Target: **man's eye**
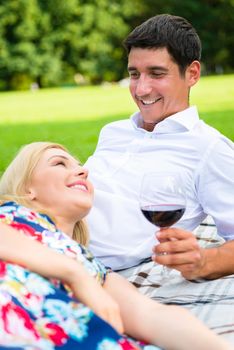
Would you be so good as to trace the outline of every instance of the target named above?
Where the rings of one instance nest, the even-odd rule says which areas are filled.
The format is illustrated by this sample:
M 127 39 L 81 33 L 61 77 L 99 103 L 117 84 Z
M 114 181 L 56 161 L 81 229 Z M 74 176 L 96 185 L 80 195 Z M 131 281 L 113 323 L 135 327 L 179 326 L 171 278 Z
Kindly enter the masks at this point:
M 151 75 L 153 78 L 160 78 L 164 76 L 165 74 L 164 73 L 160 73 L 152 72 Z
M 135 72 L 129 72 L 129 74 L 130 78 L 137 79 L 139 77 L 139 73 Z

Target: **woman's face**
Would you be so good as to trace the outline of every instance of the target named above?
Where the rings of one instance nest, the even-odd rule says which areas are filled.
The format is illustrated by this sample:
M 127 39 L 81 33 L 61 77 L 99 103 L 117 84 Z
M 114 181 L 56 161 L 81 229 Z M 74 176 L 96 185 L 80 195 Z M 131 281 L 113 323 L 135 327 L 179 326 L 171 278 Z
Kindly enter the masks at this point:
M 68 153 L 61 149 L 55 148 L 50 148 L 45 151 L 39 161 L 33 172 L 31 180 L 28 189 L 28 195 L 33 204 L 36 209 L 42 209 L 56 217 L 64 218 L 66 220 L 77 221 L 86 216 L 92 206 L 93 198 L 93 186 L 87 179 L 88 174 L 87 170 L 82 167 L 77 160 Z

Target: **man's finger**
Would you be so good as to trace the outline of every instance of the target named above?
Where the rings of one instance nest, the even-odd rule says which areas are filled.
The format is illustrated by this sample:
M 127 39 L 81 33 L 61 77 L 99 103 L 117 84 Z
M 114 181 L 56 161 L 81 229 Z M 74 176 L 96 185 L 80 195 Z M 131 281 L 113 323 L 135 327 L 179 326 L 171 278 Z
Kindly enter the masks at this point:
M 186 239 L 190 237 L 194 237 L 193 233 L 181 229 L 175 228 L 167 228 L 169 229 L 164 229 L 157 232 L 156 235 L 156 236 L 159 241 L 169 240 L 172 238 L 179 240 L 181 240 Z
M 185 252 L 194 251 L 194 250 L 199 251 L 200 248 L 198 243 L 196 239 L 193 237 L 189 237 L 188 239 L 182 240 L 176 240 L 163 242 L 153 247 L 153 252 L 156 254 L 160 254 L 158 255 L 165 253 L 171 254 L 174 253 L 181 253 Z
M 167 266 L 173 266 L 177 268 L 177 270 L 179 265 L 189 264 L 193 264 L 195 266 L 199 265 L 201 260 L 201 252 L 196 250 L 197 251 L 185 252 L 185 253 L 157 255 L 154 254 L 152 257 L 153 260 L 158 263 Z

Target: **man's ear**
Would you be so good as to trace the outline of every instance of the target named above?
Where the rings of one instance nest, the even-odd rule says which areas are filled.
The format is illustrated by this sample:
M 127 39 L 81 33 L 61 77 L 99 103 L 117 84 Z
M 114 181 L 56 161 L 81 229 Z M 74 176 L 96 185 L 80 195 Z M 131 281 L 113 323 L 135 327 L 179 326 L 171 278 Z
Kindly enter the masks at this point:
M 188 86 L 191 87 L 196 84 L 200 77 L 200 75 L 201 67 L 200 62 L 195 60 L 189 65 L 186 71 L 186 78 L 188 82 Z

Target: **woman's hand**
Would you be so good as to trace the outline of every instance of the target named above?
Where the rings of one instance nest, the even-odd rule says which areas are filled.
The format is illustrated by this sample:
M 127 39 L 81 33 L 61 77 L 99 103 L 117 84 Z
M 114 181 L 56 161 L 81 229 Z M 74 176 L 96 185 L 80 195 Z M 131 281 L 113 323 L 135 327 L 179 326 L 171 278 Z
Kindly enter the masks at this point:
M 71 272 L 69 276 L 67 283 L 71 289 L 75 297 L 94 311 L 94 313 L 111 325 L 118 333 L 123 333 L 123 323 L 120 314 L 120 310 L 118 305 L 115 301 L 95 279 L 87 273 L 83 266 L 78 264 L 74 261 L 76 264 L 76 269 Z

